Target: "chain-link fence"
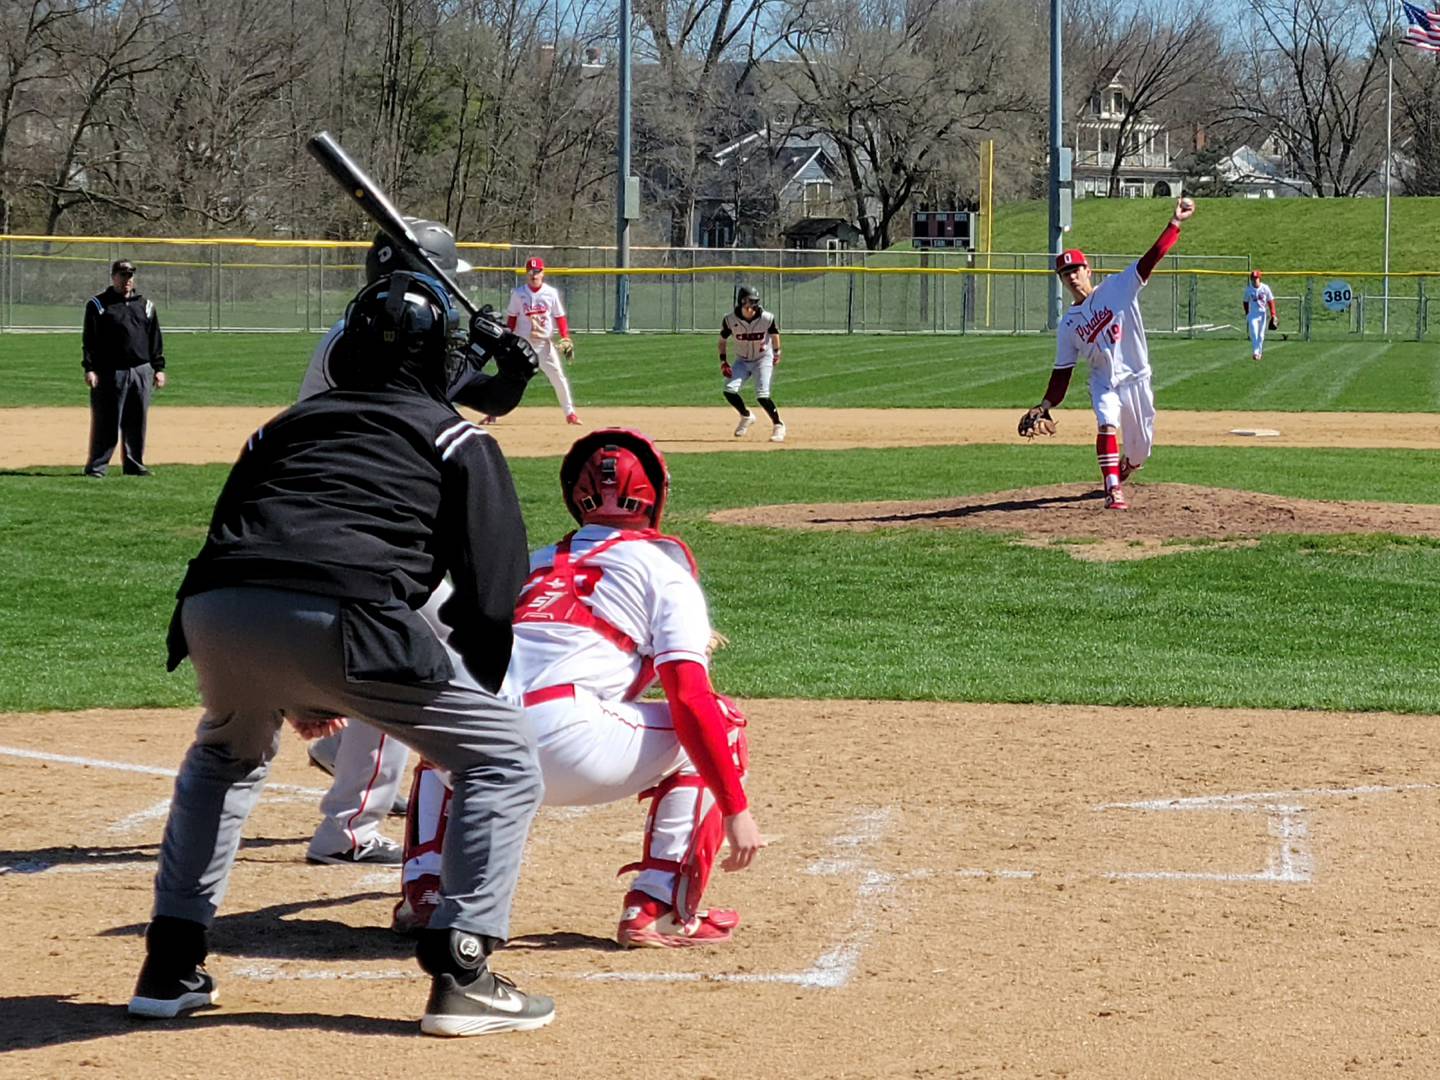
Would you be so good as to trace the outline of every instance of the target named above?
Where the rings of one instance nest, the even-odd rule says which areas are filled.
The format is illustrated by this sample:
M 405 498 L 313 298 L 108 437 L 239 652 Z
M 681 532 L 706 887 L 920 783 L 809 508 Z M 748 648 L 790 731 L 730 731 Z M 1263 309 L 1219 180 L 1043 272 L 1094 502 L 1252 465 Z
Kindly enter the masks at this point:
M 629 327 L 636 332 L 716 332 L 741 282 L 757 288 L 784 332 L 986 334 L 1044 333 L 1051 278 L 1048 254 L 975 254 L 959 251 L 831 251 L 643 248 L 633 250 L 629 282 Z M 137 288 L 157 303 L 165 329 L 225 331 L 321 331 L 335 322 L 363 281 L 364 243 L 19 237 L 0 237 L 0 331 L 78 329 L 85 299 L 107 286 L 110 262 L 123 256 L 138 264 Z M 1424 339 L 1428 333 L 1429 275 L 1391 274 L 1388 300 L 1379 274 L 1267 273 L 1279 305 L 1281 331 L 1309 340 L 1367 336 Z M 478 267 L 463 280 L 475 300 L 502 308 L 528 256 L 542 255 L 565 299 L 573 331 L 602 332 L 615 326 L 616 278 L 613 248 L 461 244 L 463 257 Z M 1241 299 L 1250 264 L 1244 257 L 1180 255 L 1167 258 L 1142 296 L 1147 330 L 1189 336 L 1245 336 Z M 1090 255 L 1099 273 L 1124 268 L 1134 255 Z

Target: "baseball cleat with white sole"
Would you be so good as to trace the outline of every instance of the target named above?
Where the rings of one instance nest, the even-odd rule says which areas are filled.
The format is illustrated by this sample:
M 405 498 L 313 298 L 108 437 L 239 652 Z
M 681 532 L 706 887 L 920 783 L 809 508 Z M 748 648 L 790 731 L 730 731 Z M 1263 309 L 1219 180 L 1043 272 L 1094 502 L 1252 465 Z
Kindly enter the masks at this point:
M 538 1029 L 554 1020 L 555 1008 L 551 998 L 523 993 L 511 980 L 485 969 L 471 981 L 462 984 L 454 975 L 444 973 L 433 976 L 431 992 L 420 1025 L 422 1033 L 438 1036 L 459 1037 Z
M 126 1009 L 131 1016 L 155 1019 L 171 1019 L 183 1013 L 215 1004 L 219 996 L 216 980 L 199 965 L 179 973 L 161 973 L 148 957 L 139 976 L 135 992 Z
M 738 913 L 730 909 L 712 909 L 699 911 L 695 918 L 683 924 L 676 919 L 671 906 L 637 890 L 633 890 L 626 894 L 621 920 L 617 929 L 616 941 L 625 948 L 681 948 L 722 943 L 732 940 L 734 928 L 740 923 Z
M 769 441 L 773 443 L 781 443 L 785 441 L 786 435 L 786 427 L 784 423 L 778 423 L 774 425 L 772 434 Z
M 740 419 L 734 431 L 734 437 L 738 438 L 743 437 L 747 434 L 756 419 L 753 414 L 748 414 Z

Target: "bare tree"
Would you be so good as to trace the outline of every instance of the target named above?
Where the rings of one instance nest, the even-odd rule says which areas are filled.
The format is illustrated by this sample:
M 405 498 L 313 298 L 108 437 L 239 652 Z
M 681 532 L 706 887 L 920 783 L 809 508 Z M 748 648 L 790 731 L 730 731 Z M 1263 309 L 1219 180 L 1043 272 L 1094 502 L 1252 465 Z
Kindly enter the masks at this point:
M 1125 87 L 1108 182 L 1108 194 L 1119 196 L 1123 163 L 1140 149 L 1134 134 L 1141 123 L 1157 116 L 1182 94 L 1201 88 L 1200 99 L 1214 95 L 1202 91 L 1216 86 L 1223 49 L 1220 30 L 1210 10 L 1203 5 L 1181 8 L 1148 0 L 1138 8 L 1115 0 L 1082 0 L 1069 8 L 1070 20 L 1067 29 L 1067 56 L 1081 58 L 1077 66 L 1083 74 L 1074 84 L 1080 92 L 1075 99 L 1078 113 L 1118 75 Z
M 995 29 L 1003 24 L 1003 11 L 984 4 L 945 0 L 863 0 L 857 5 L 844 0 L 813 0 L 794 10 L 786 39 L 800 62 L 792 85 L 797 99 L 797 127 L 831 139 L 848 175 L 850 193 L 867 247 L 874 249 L 890 246 L 893 221 L 951 153 L 973 153 L 977 135 L 998 118 L 1025 110 L 1030 102 L 1022 87 L 1010 81 Z
M 1383 0 L 1246 0 L 1251 17 L 1248 33 L 1246 64 L 1230 116 L 1261 137 L 1274 137 L 1285 149 L 1290 163 L 1318 196 L 1349 196 L 1357 193 L 1374 178 L 1383 162 L 1383 133 L 1375 119 L 1383 107 L 1385 66 L 1382 48 L 1388 18 Z

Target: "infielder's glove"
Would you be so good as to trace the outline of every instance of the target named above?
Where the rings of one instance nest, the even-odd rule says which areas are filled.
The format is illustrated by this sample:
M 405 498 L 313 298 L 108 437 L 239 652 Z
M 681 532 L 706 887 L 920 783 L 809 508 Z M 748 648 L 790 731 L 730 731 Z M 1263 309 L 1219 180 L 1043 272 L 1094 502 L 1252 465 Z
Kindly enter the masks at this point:
M 1032 440 L 1036 435 L 1053 436 L 1057 429 L 1057 423 L 1052 417 L 1049 410 L 1041 406 L 1035 406 L 1025 412 L 1019 422 L 1017 429 L 1019 435 Z
M 1278 331 L 1278 319 L 1274 317 L 1270 317 L 1268 324 L 1268 329 L 1271 331 Z
M 565 360 L 569 361 L 573 360 L 575 352 L 573 342 L 569 337 L 563 337 L 558 340 L 558 347 Z

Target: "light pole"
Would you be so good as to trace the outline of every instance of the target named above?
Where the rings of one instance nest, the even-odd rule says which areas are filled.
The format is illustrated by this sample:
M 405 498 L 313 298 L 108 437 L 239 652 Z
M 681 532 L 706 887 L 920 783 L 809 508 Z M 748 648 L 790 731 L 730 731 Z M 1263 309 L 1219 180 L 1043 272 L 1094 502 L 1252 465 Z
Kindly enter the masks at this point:
M 1061 206 L 1063 118 L 1062 72 L 1062 0 L 1051 0 L 1050 103 L 1049 236 L 1049 249 L 1052 259 L 1050 269 L 1054 268 L 1054 260 L 1063 249 L 1064 225 Z M 1051 274 L 1049 284 L 1049 303 L 1046 327 L 1053 328 L 1057 325 L 1061 306 L 1061 287 L 1058 275 Z
M 616 212 L 616 280 L 614 333 L 627 333 L 629 325 L 628 299 L 629 295 L 627 270 L 630 265 L 630 217 L 635 209 L 629 205 L 631 160 L 631 0 L 619 0 L 619 65 Z

